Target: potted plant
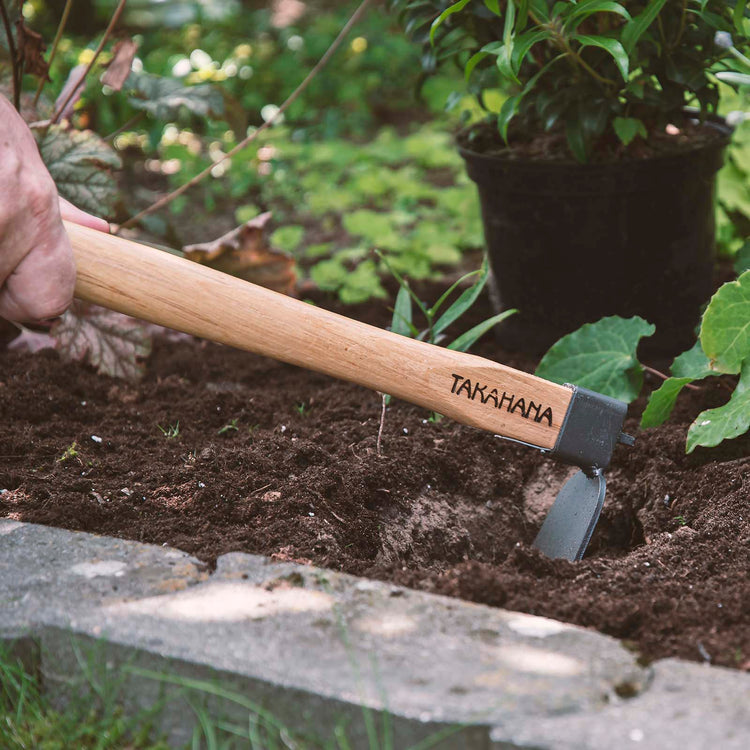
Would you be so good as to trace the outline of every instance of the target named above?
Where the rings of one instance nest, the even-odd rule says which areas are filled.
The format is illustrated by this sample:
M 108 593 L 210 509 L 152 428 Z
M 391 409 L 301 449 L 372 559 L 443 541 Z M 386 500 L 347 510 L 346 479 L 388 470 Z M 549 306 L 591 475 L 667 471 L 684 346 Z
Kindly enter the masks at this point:
M 640 315 L 657 325 L 656 347 L 672 350 L 687 346 L 712 288 L 714 241 L 714 180 L 732 131 L 717 115 L 721 86 L 740 83 L 732 66 L 748 43 L 745 3 L 740 0 L 557 0 L 390 0 L 410 35 L 423 46 L 422 63 L 427 74 L 452 60 L 463 67 L 469 90 L 483 104 L 488 91 L 500 89 L 507 97 L 499 110 L 459 133 L 458 145 L 479 191 L 487 240 L 500 306 L 521 311 L 500 332 L 506 345 L 541 351 L 563 334 L 607 314 Z

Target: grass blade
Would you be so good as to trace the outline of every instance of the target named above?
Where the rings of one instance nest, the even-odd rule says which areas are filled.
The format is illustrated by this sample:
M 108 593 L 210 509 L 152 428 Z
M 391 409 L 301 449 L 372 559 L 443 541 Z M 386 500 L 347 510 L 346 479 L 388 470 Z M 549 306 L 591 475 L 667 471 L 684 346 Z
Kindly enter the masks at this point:
M 493 327 L 518 311 L 515 309 L 510 309 L 496 315 L 480 323 L 454 340 L 447 348 L 457 351 L 465 352 L 483 335 Z

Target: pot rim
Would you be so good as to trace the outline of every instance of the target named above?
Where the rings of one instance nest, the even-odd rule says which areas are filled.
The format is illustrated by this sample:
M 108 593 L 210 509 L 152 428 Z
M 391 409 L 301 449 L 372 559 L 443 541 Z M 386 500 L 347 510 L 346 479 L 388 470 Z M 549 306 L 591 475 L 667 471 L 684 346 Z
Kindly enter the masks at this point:
M 703 118 L 703 124 L 723 135 L 710 143 L 697 144 L 687 148 L 643 158 L 629 158 L 604 162 L 582 163 L 572 159 L 539 159 L 515 158 L 479 152 L 461 145 L 458 140 L 461 134 L 470 130 L 472 126 L 463 129 L 457 134 L 455 139 L 458 152 L 466 161 L 479 160 L 500 165 L 516 164 L 521 165 L 526 169 L 570 169 L 571 167 L 589 171 L 602 170 L 611 170 L 619 168 L 631 168 L 635 165 L 644 164 L 652 164 L 664 161 L 679 159 L 687 155 L 706 150 L 718 149 L 722 150 L 728 146 L 735 130 L 733 126 L 729 125 L 724 117 L 710 112 Z M 688 115 L 699 115 L 698 109 L 686 107 L 684 111 Z M 700 119 L 696 116 L 690 118 L 691 122 L 701 123 Z

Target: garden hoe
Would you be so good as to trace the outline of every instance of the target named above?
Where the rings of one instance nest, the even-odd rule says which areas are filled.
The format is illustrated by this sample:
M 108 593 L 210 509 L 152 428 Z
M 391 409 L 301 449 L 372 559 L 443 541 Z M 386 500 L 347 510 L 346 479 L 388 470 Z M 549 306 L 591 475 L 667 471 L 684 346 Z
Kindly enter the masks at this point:
M 598 521 L 605 494 L 604 472 L 617 442 L 633 445 L 633 438 L 621 432 L 627 404 L 574 385 L 559 385 L 489 360 L 425 343 L 346 318 L 160 250 L 67 223 L 78 269 L 76 297 L 147 321 L 343 379 L 413 403 L 467 424 L 537 449 L 564 462 L 579 466 L 581 470 L 562 487 L 533 545 L 550 557 L 580 560 Z

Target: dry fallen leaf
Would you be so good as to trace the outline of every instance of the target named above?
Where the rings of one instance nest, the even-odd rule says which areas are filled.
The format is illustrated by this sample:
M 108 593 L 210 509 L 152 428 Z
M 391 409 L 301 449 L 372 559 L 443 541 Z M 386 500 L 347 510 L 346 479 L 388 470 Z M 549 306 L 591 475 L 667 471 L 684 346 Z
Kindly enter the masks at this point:
M 48 74 L 49 65 L 44 58 L 44 53 L 46 46 L 40 34 L 28 28 L 24 22 L 20 21 L 16 23 L 17 33 L 17 52 L 18 60 L 23 66 L 24 72 L 37 76 L 45 80 L 50 80 Z
M 265 234 L 265 228 L 272 215 L 268 212 L 260 215 L 213 241 L 185 246 L 183 250 L 186 258 L 281 293 L 292 295 L 296 284 L 296 274 L 293 258 L 288 254 L 270 247 Z
M 86 73 L 88 66 L 84 64 L 78 64 L 72 68 L 60 93 L 55 102 L 55 111 L 59 111 L 63 104 L 65 104 L 64 109 L 60 111 L 59 120 L 71 119 L 75 106 L 83 93 L 85 81 Z M 71 97 L 73 91 L 76 93 Z
M 130 39 L 123 39 L 114 45 L 112 51 L 113 57 L 106 70 L 101 78 L 101 83 L 110 87 L 116 91 L 120 91 L 131 72 L 131 68 L 138 46 L 137 42 Z
M 69 361 L 84 361 L 95 367 L 99 373 L 132 381 L 140 379 L 145 371 L 145 361 L 151 350 L 151 341 L 140 322 L 128 316 L 94 305 L 76 301 L 60 320 L 51 328 L 51 334 L 62 357 Z

